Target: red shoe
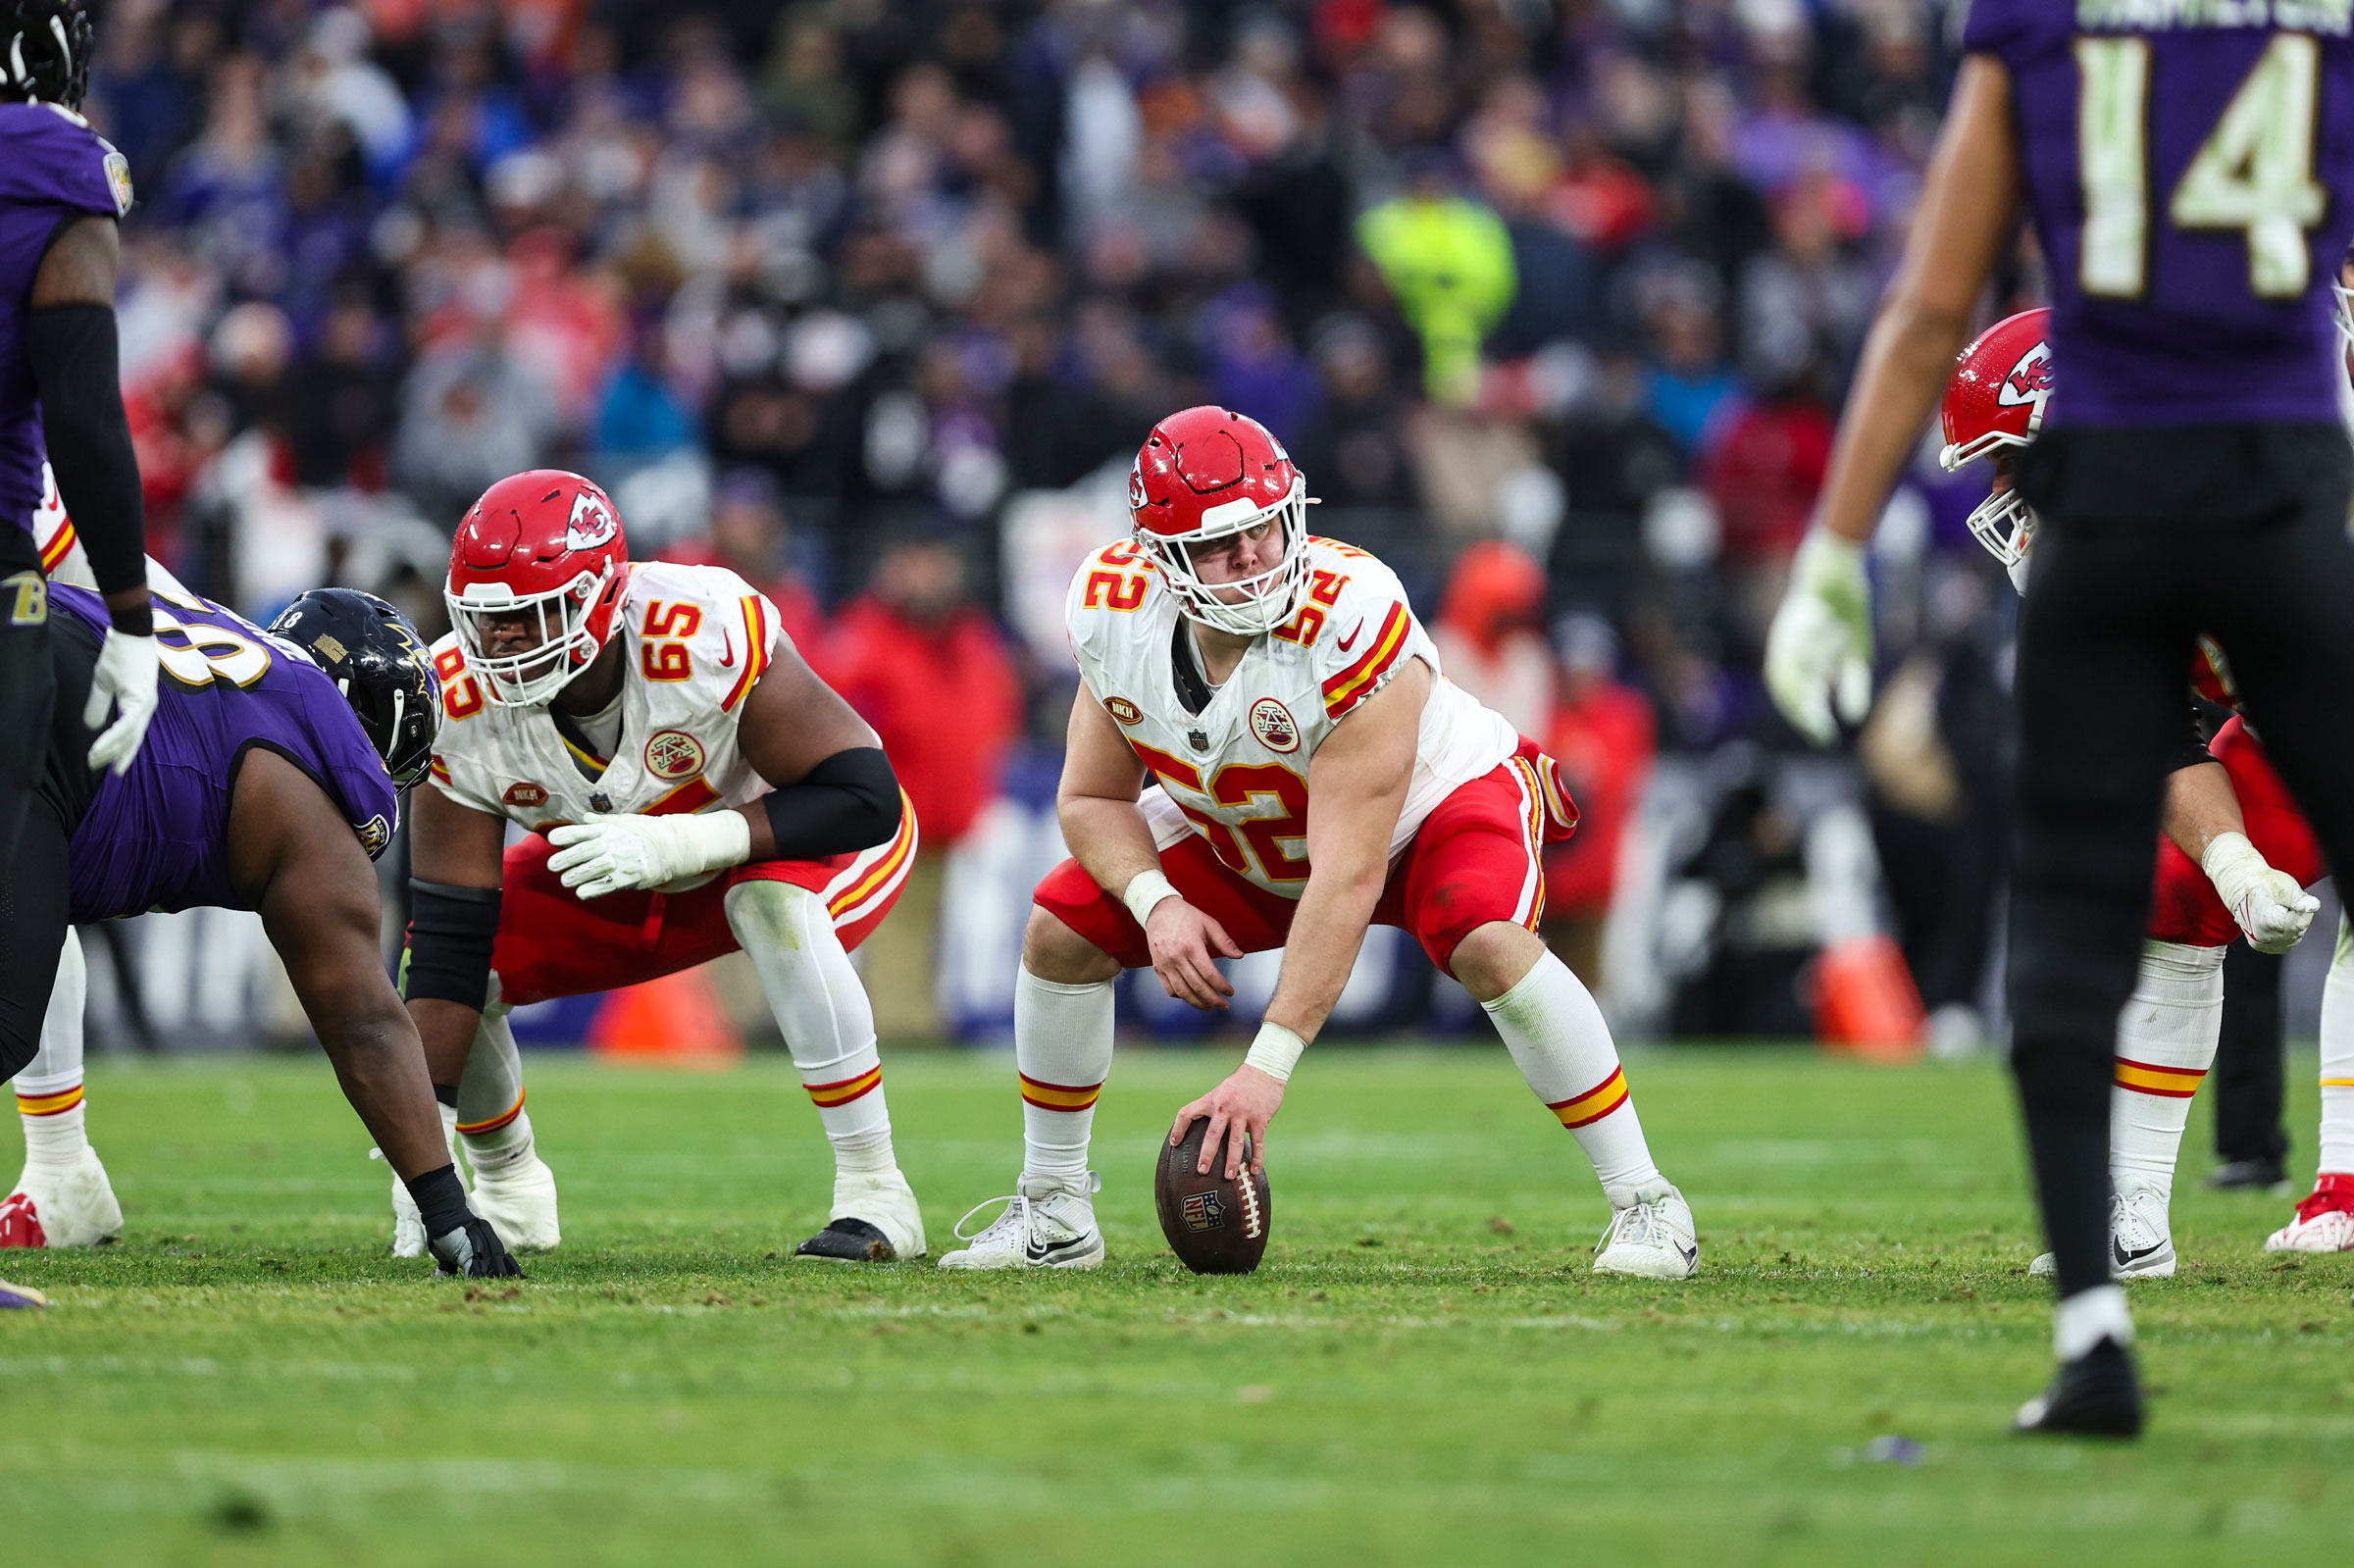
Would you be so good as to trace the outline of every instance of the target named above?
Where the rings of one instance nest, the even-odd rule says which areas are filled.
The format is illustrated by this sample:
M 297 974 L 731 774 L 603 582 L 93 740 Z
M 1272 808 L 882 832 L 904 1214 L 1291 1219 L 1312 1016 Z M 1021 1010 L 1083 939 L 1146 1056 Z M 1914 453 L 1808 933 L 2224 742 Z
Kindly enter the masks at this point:
M 2300 1203 L 2291 1222 L 2266 1239 L 2265 1251 L 2328 1252 L 2354 1251 L 2354 1173 L 2324 1173 L 2319 1177 L 2314 1191 Z
M 48 1241 L 32 1200 L 28 1194 L 19 1191 L 0 1201 L 0 1248 L 46 1248 Z

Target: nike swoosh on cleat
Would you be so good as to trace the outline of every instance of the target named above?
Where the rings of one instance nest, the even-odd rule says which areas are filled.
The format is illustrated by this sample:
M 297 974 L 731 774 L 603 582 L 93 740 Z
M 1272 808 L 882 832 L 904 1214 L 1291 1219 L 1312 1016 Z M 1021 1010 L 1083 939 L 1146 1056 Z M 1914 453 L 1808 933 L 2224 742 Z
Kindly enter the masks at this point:
M 2123 1268 L 2152 1255 L 2162 1249 L 2166 1243 L 2162 1242 L 2137 1250 L 2128 1250 L 2119 1241 L 2113 1238 L 2113 1256 L 2118 1267 Z
M 1025 1254 L 1029 1261 L 1036 1262 L 1049 1261 L 1060 1254 L 1083 1247 L 1088 1239 L 1083 1236 L 1064 1242 L 1050 1244 L 1043 1247 L 1034 1242 L 1025 1244 Z
M 1365 621 L 1361 617 L 1359 622 L 1354 627 L 1348 636 L 1338 641 L 1336 647 L 1338 651 L 1345 654 L 1350 651 L 1354 643 L 1363 627 Z
M 1697 1257 L 1697 1246 L 1686 1247 L 1676 1242 L 1676 1249 L 1687 1265 L 1695 1264 Z

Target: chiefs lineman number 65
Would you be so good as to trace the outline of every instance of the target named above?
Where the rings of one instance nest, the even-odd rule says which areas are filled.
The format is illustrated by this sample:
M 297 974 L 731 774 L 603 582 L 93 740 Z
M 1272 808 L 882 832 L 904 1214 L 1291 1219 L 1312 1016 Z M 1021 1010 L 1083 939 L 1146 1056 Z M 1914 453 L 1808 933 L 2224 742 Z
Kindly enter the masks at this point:
M 504 1016 L 515 1004 L 642 983 L 742 947 L 749 957 L 837 1155 L 831 1220 L 795 1255 L 844 1262 L 921 1256 L 927 1248 L 918 1204 L 896 1164 L 870 1005 L 846 955 L 893 906 L 915 849 L 915 821 L 873 731 L 803 663 L 763 595 L 726 569 L 630 562 L 622 520 L 606 493 L 579 475 L 542 469 L 499 481 L 469 511 L 457 531 L 445 593 L 454 631 L 434 649 L 445 698 L 438 747 L 413 816 L 414 913 L 402 978 L 453 1138 L 463 1138 L 479 1206 L 517 1246 L 554 1247 L 559 1238 L 553 1178 L 535 1152 L 516 1048 Z M 396 1190 L 395 1251 L 418 1241 Z M 504 850 L 508 821 L 532 835 Z
M 1122 969 L 1151 966 L 1171 995 L 1218 1009 L 1232 992 L 1212 961 L 1262 949 L 1286 950 L 1280 981 L 1246 1065 L 1177 1115 L 1171 1145 L 1196 1116 L 1207 1116 L 1203 1171 L 1229 1126 L 1249 1138 L 1255 1162 L 1299 1056 L 1336 1001 L 1370 924 L 1408 929 L 1485 1006 L 1537 1097 L 1571 1130 L 1594 1164 L 1614 1214 L 1595 1268 L 1678 1279 L 1692 1272 L 1698 1256 L 1690 1210 L 1651 1160 L 1614 1049 L 1598 1008 L 1571 972 L 1536 936 L 1545 840 L 1566 836 L 1576 821 L 1550 759 L 1445 678 L 1396 578 L 1371 555 L 1305 533 L 1306 485 L 1281 445 L 1243 416 L 1206 406 L 1175 413 L 1151 431 L 1140 452 L 1129 488 L 1134 532 L 1081 566 L 1065 605 L 1081 678 L 1059 792 L 1060 825 L 1074 855 L 1040 884 L 1026 935 L 1014 1015 L 1027 1158 L 1005 1211 L 943 1267 L 1092 1267 L 1105 1255 L 1087 1166 L 1093 1109 L 1112 1058 L 1112 983 Z M 1238 1174 L 1243 1137 L 1224 1138 L 1229 1177 Z

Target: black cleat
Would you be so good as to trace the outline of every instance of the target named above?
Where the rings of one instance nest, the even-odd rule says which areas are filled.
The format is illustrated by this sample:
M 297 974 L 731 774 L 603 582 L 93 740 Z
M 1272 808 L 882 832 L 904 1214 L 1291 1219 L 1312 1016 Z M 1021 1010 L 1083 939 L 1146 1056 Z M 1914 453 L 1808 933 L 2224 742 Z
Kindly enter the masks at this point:
M 884 1232 L 866 1221 L 853 1218 L 832 1220 L 826 1228 L 797 1246 L 793 1257 L 844 1263 L 895 1261 L 896 1253 Z
M 2227 1162 L 2216 1168 L 2206 1179 L 2206 1186 L 2216 1189 L 2271 1189 L 2282 1188 L 2287 1180 L 2284 1163 L 2277 1159 L 2246 1159 Z
M 2014 1421 L 2016 1434 L 2058 1434 L 2131 1438 L 2139 1435 L 2143 1422 L 2143 1410 L 2133 1361 L 2127 1350 L 2106 1338 L 2079 1358 L 2063 1364 L 2047 1391 L 2023 1405 Z

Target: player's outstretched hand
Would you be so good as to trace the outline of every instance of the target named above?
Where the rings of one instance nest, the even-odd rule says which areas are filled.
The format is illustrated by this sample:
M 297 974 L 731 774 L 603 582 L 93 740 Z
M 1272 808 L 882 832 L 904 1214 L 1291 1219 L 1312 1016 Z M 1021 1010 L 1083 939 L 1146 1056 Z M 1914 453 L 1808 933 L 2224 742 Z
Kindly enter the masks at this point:
M 557 849 L 547 863 L 583 900 L 626 890 L 655 888 L 674 881 L 744 862 L 750 850 L 748 822 L 741 812 L 725 810 L 706 814 L 660 816 L 591 815 L 585 822 L 557 827 L 547 835 Z
M 1789 723 L 1817 745 L 1828 746 L 1837 737 L 1832 706 L 1848 724 L 1860 724 L 1868 710 L 1870 693 L 1871 626 L 1869 592 L 1862 546 L 1817 528 L 1810 532 L 1793 559 L 1789 585 L 1769 629 L 1764 667 L 1765 682 L 1774 702 Z
M 1167 994 L 1206 1011 L 1227 1009 L 1234 989 L 1214 965 L 1213 957 L 1241 958 L 1243 952 L 1215 919 L 1180 897 L 1163 896 L 1151 911 L 1146 929 L 1151 964 Z
M 111 627 L 103 638 L 82 716 L 85 728 L 96 732 L 112 710 L 120 710 L 115 722 L 98 734 L 87 755 L 90 770 L 110 769 L 118 776 L 126 772 L 135 758 L 157 706 L 159 653 L 155 636 L 127 633 Z
M 1172 1148 L 1180 1142 L 1195 1120 L 1208 1117 L 1197 1173 L 1207 1174 L 1223 1138 L 1226 1180 L 1236 1180 L 1242 1173 L 1244 1137 L 1226 1137 L 1231 1128 L 1247 1136 L 1251 1155 L 1249 1169 L 1255 1173 L 1263 1170 L 1267 1126 L 1282 1104 L 1287 1086 L 1272 1076 L 1246 1064 L 1210 1092 L 1179 1109 L 1167 1141 Z
M 447 1277 L 462 1276 L 469 1279 L 522 1277 L 523 1271 L 489 1223 L 471 1213 L 466 1225 L 431 1239 L 427 1245 L 436 1264 L 436 1274 Z

